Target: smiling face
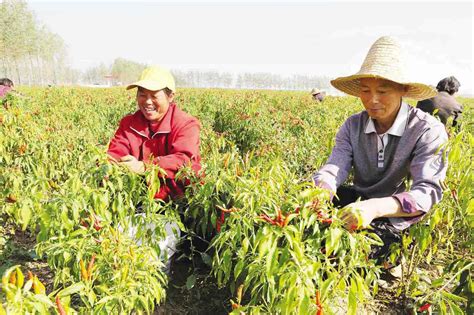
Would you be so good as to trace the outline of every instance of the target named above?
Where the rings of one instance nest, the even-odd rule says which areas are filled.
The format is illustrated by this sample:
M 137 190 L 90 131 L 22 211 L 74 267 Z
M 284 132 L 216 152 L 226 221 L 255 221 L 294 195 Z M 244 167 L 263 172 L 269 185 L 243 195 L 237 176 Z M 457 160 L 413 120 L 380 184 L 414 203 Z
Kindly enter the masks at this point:
M 406 93 L 406 89 L 403 85 L 384 79 L 368 78 L 360 79 L 360 98 L 366 110 L 371 118 L 375 120 L 378 125 L 388 127 L 387 129 L 392 125 L 396 117 L 401 104 L 401 99 Z
M 174 98 L 174 93 L 171 92 L 169 95 L 163 90 L 156 91 L 152 91 L 139 87 L 137 93 L 137 103 L 142 113 L 147 120 L 155 122 L 160 121 L 164 117 L 168 110 L 170 105 Z

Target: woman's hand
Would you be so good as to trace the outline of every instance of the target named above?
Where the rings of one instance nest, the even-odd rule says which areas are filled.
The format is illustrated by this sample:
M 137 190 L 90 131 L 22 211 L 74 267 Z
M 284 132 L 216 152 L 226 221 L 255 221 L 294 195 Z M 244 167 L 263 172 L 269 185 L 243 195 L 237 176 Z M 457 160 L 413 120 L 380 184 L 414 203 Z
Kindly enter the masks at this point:
M 145 169 L 144 163 L 142 161 L 138 161 L 134 156 L 130 155 L 126 155 L 126 156 L 120 158 L 119 162 L 118 164 L 124 166 L 134 173 L 140 174 L 144 173 Z

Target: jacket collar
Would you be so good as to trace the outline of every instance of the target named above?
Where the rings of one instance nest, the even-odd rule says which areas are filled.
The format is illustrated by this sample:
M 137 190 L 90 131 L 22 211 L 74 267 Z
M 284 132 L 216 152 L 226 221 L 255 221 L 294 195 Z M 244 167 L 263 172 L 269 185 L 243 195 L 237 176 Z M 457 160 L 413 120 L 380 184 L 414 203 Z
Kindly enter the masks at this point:
M 392 135 L 400 137 L 402 136 L 405 130 L 407 123 L 409 111 L 409 105 L 405 103 L 402 102 L 399 111 L 395 120 L 391 127 L 389 129 L 386 133 Z M 376 131 L 373 119 L 369 117 L 368 122 L 365 129 L 365 133 L 367 134 L 372 133 L 376 133 Z
M 149 122 L 143 115 L 139 109 L 133 114 L 133 118 L 130 124 L 130 129 L 144 137 L 150 138 L 150 129 L 154 130 L 154 134 L 158 134 L 169 133 L 171 132 L 171 123 L 172 117 L 175 109 L 176 103 L 171 103 L 167 112 L 161 121 L 154 124 Z

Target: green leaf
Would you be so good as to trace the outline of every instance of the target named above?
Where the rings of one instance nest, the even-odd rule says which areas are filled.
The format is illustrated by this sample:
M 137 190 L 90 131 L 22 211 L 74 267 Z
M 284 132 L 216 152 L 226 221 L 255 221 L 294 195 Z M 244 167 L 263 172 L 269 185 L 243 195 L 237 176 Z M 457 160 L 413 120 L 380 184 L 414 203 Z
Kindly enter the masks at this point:
M 76 283 L 60 291 L 58 294 L 61 297 L 65 297 L 73 294 L 84 290 L 85 288 L 85 287 L 84 283 L 80 282 L 78 283 Z
M 21 208 L 20 211 L 20 215 L 22 224 L 22 228 L 23 232 L 27 227 L 29 222 L 30 222 L 32 214 L 30 207 L 28 205 L 24 204 Z
M 188 277 L 186 281 L 186 286 L 188 290 L 192 289 L 194 287 L 196 280 L 196 276 L 193 274 L 189 276 Z
M 329 242 L 326 243 L 326 252 L 329 257 L 333 251 L 335 252 L 339 248 L 341 236 L 342 236 L 342 230 L 338 228 L 331 228 L 330 231 L 329 238 Z
M 234 278 L 237 279 L 238 279 L 239 276 L 244 266 L 245 262 L 244 260 L 239 260 L 241 261 L 238 261 L 234 269 Z
M 38 301 L 51 307 L 54 307 L 54 305 L 48 297 L 44 294 L 35 294 L 34 296 L 34 300 L 35 299 Z
M 356 282 L 352 279 L 351 280 L 351 284 L 349 289 L 348 300 L 348 312 L 347 314 L 351 315 L 355 315 L 356 314 L 357 306 L 357 297 L 356 299 L 357 293 L 357 286 Z
M 465 314 L 458 305 L 453 302 L 449 301 L 447 301 L 450 308 L 451 314 L 456 315 L 463 315 Z
M 212 266 L 212 259 L 207 253 L 201 252 L 201 257 L 204 263 L 209 266 Z
M 450 293 L 446 291 L 441 291 L 441 293 L 447 300 L 459 302 L 465 303 L 466 299 L 457 295 Z
M 442 278 L 438 278 L 438 279 L 433 280 L 431 284 L 432 287 L 435 288 L 440 287 L 445 281 L 446 280 Z
M 301 302 L 299 306 L 299 313 L 300 315 L 304 315 L 308 314 L 308 311 L 310 307 L 310 300 L 308 296 L 304 296 L 304 297 L 301 301 Z

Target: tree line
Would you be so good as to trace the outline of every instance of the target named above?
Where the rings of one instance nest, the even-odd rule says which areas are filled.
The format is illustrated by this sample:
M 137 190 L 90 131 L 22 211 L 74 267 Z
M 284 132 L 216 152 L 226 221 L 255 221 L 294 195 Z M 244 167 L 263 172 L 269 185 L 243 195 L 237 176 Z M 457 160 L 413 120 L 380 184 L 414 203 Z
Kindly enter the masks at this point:
M 329 78 L 320 76 L 300 75 L 283 76 L 278 74 L 266 73 L 235 73 L 214 71 L 170 69 L 176 80 L 177 86 L 182 87 L 213 88 L 257 89 L 296 90 L 309 90 L 315 87 L 325 89 L 329 88 Z M 148 65 L 121 58 L 117 58 L 109 67 L 103 64 L 90 68 L 84 73 L 83 80 L 83 84 L 110 85 L 125 85 L 137 80 L 141 72 Z
M 15 84 L 40 85 L 64 83 L 69 84 L 78 80 L 79 71 L 72 69 L 66 65 L 67 55 L 65 44 L 62 38 L 58 35 L 52 32 L 43 24 L 38 21 L 31 10 L 29 10 L 26 2 L 17 0 L 3 0 L 0 4 L 0 26 L 1 30 L 0 37 L 0 67 L 3 77 L 7 77 L 13 80 Z
M 0 27 L 2 31 L 0 35 L 0 77 L 7 77 L 13 80 L 16 85 L 105 85 L 109 86 L 118 85 L 125 85 L 136 80 L 141 72 L 148 65 L 117 57 L 111 65 L 102 64 L 90 68 L 82 72 L 72 68 L 68 64 L 68 57 L 65 42 L 60 36 L 52 32 L 37 19 L 24 0 L 3 0 L 0 4 Z M 329 88 L 329 78 L 323 77 L 303 75 L 284 76 L 270 73 L 233 73 L 213 71 L 171 69 L 176 79 L 178 86 L 183 87 L 215 88 L 270 89 L 308 90 L 314 87 Z

